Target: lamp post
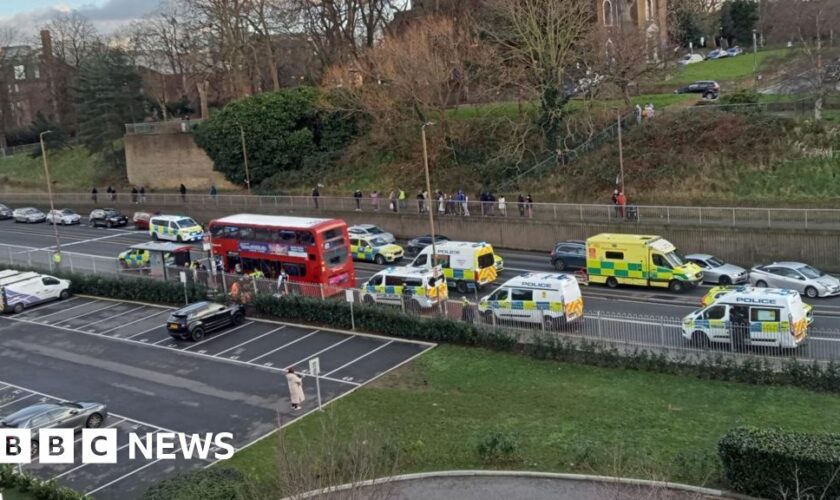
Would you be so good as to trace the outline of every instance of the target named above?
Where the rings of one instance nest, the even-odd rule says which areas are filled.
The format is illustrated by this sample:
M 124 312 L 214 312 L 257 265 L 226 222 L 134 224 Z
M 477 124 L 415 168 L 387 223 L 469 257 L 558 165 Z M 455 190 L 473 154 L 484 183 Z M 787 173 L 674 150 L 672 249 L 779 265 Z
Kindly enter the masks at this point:
M 49 172 L 47 153 L 44 140 L 44 136 L 53 132 L 50 130 L 40 132 L 39 137 L 43 161 L 45 176 L 47 187 L 50 206 L 50 211 L 54 214 L 55 209 L 51 185 L 51 180 Z M 52 223 L 54 230 L 56 242 L 56 251 L 53 257 L 53 259 L 56 264 L 60 264 L 61 260 L 61 255 L 60 240 L 57 222 L 53 219 Z
M 754 64 L 754 70 L 753 68 L 754 79 L 755 81 L 757 69 L 757 30 L 753 28 L 752 33 L 753 42 Z
M 246 176 L 246 183 L 249 196 L 251 193 L 251 187 L 248 158 L 244 130 L 241 125 L 237 124 L 240 131 L 242 149 Z
M 437 288 L 437 278 L 439 278 L 437 271 L 437 267 L 435 259 L 436 253 L 436 243 L 435 228 L 434 223 L 433 208 L 429 203 L 428 198 L 425 202 L 429 218 L 431 242 L 432 249 L 431 258 L 432 269 L 436 279 L 434 284 Z M 422 125 L 421 130 L 426 187 L 427 196 L 431 196 L 430 178 L 426 135 L 425 131 L 426 127 L 434 125 L 434 122 L 427 122 Z M 442 301 L 438 297 L 438 304 L 442 311 Z

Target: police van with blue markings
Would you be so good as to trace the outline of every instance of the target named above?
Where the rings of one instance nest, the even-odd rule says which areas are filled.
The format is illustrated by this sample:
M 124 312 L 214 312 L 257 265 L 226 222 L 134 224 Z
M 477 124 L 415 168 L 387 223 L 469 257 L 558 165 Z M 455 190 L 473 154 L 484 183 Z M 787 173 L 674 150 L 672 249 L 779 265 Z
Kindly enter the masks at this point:
M 502 320 L 541 324 L 558 327 L 583 318 L 583 298 L 577 281 L 572 275 L 556 273 L 527 273 L 509 280 L 479 302 L 478 310 L 485 320 L 491 322 Z
M 160 215 L 150 218 L 149 225 L 149 233 L 154 240 L 167 240 L 179 242 L 202 241 L 204 234 L 203 227 L 190 217 L 173 215 Z
M 0 311 L 19 313 L 31 306 L 51 300 L 63 300 L 70 296 L 70 281 L 56 278 L 52 276 L 44 275 L 34 272 L 21 272 L 8 270 L 0 272 Z
M 402 267 L 390 267 L 372 276 L 361 288 L 361 301 L 367 304 L 382 303 L 386 304 L 399 305 L 405 304 L 406 309 L 411 310 L 428 309 L 447 299 L 449 294 L 446 279 L 441 276 L 436 277 L 434 271 L 427 269 L 404 266 Z

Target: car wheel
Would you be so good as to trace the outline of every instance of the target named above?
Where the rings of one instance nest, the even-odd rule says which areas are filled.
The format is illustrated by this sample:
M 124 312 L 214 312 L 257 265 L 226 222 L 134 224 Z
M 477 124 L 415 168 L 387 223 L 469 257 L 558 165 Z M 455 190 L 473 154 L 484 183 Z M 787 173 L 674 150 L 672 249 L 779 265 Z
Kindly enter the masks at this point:
M 817 298 L 819 295 L 818 290 L 813 287 L 810 286 L 805 288 L 805 295 L 809 298 Z
M 566 266 L 564 261 L 561 259 L 559 259 L 554 262 L 554 266 L 557 271 L 561 271 L 565 270 Z
M 106 227 L 110 229 L 111 227 L 112 229 L 112 223 L 109 221 L 106 222 Z
M 158 241 L 158 234 L 155 232 L 152 233 L 152 238 L 154 241 Z
M 199 327 L 197 327 L 192 331 L 191 335 L 191 339 L 194 341 L 198 341 L 204 338 L 205 333 L 203 328 Z
M 61 300 L 65 300 L 70 297 L 70 291 L 65 289 L 60 292 L 59 299 Z
M 690 342 L 691 346 L 704 348 L 709 346 L 709 340 L 707 336 L 704 332 L 700 331 L 694 331 L 691 336 Z
M 13 312 L 17 314 L 23 312 L 24 308 L 24 304 L 19 302 L 13 307 Z
M 245 315 L 240 312 L 236 312 L 233 316 L 232 320 L 234 325 L 241 325 L 244 321 L 245 317 L 243 316 Z
M 765 288 L 767 287 L 767 283 L 765 281 L 761 280 L 760 280 L 755 283 L 755 287 L 761 288 Z
M 468 291 L 467 283 L 464 280 L 460 280 L 456 282 L 456 290 L 460 293 L 465 295 Z
M 87 420 L 85 426 L 92 429 L 99 428 L 103 422 L 103 417 L 100 413 L 95 413 L 90 415 Z
M 376 264 L 381 265 L 385 264 L 385 258 L 381 255 L 376 255 L 374 260 Z
M 681 281 L 677 280 L 673 280 L 669 282 L 669 286 L 668 287 L 671 292 L 673 292 L 677 293 L 683 291 L 684 287 L 684 285 Z
M 615 278 L 613 277 L 608 277 L 606 281 L 606 286 L 613 289 L 617 288 L 619 284 Z
M 730 277 L 724 275 L 719 278 L 719 284 L 722 286 L 728 286 L 732 284 L 732 281 Z

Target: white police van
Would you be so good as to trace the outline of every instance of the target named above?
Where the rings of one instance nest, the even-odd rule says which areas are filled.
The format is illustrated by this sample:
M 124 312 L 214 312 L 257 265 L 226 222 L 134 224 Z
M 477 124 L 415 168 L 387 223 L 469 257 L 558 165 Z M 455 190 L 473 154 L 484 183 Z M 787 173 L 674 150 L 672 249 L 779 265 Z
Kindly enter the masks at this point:
M 794 348 L 802 344 L 806 338 L 809 320 L 806 308 L 798 292 L 794 290 L 764 288 L 740 287 L 719 297 L 710 305 L 691 313 L 684 318 L 682 324 L 682 336 L 696 345 L 702 345 L 710 343 L 732 343 L 732 320 L 739 316 L 745 318 L 749 326 L 749 336 L 744 340 L 751 346 L 768 346 L 786 348 Z
M 571 275 L 556 273 L 528 273 L 509 280 L 479 302 L 479 311 L 487 321 L 504 320 L 539 324 L 543 322 L 550 326 L 559 326 L 583 318 L 583 299 L 577 280 Z
M 402 267 L 391 267 L 379 272 L 370 278 L 361 288 L 361 300 L 366 304 L 381 303 L 399 305 L 405 300 L 406 308 L 410 310 L 425 309 L 432 307 L 448 298 L 448 290 L 446 279 L 442 277 L 435 277 L 433 271 L 429 269 L 404 266 Z
M 70 281 L 64 280 L 34 272 L 21 272 L 8 270 L 0 272 L 0 311 L 20 313 L 26 308 L 44 302 L 52 300 L 65 299 L 70 296 Z

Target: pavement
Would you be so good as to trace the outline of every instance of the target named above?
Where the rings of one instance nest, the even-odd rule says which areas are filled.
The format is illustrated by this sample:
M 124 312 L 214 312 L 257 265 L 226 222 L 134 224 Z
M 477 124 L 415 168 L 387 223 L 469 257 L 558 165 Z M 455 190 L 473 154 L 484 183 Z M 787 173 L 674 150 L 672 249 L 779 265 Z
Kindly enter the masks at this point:
M 166 431 L 194 434 L 232 432 L 235 449 L 239 450 L 317 409 L 316 380 L 307 372 L 309 359 L 319 357 L 321 374 L 318 378 L 323 404 L 328 404 L 434 347 L 429 344 L 260 320 L 248 319 L 243 325 L 213 333 L 200 342 L 175 340 L 165 331 L 164 322 L 171 309 L 154 305 L 74 296 L 68 300 L 40 305 L 15 316 L 0 316 L 0 415 L 6 415 L 36 402 L 62 400 L 95 401 L 107 404 L 110 414 L 104 425 L 119 429 L 119 459 L 116 465 L 47 465 L 36 463 L 24 466 L 24 470 L 106 500 L 139 498 L 148 485 L 176 472 L 206 466 L 212 459 L 145 460 L 128 458 L 127 433 L 153 434 Z M 304 375 L 305 410 L 292 412 L 288 399 L 288 390 L 284 370 L 293 366 Z

